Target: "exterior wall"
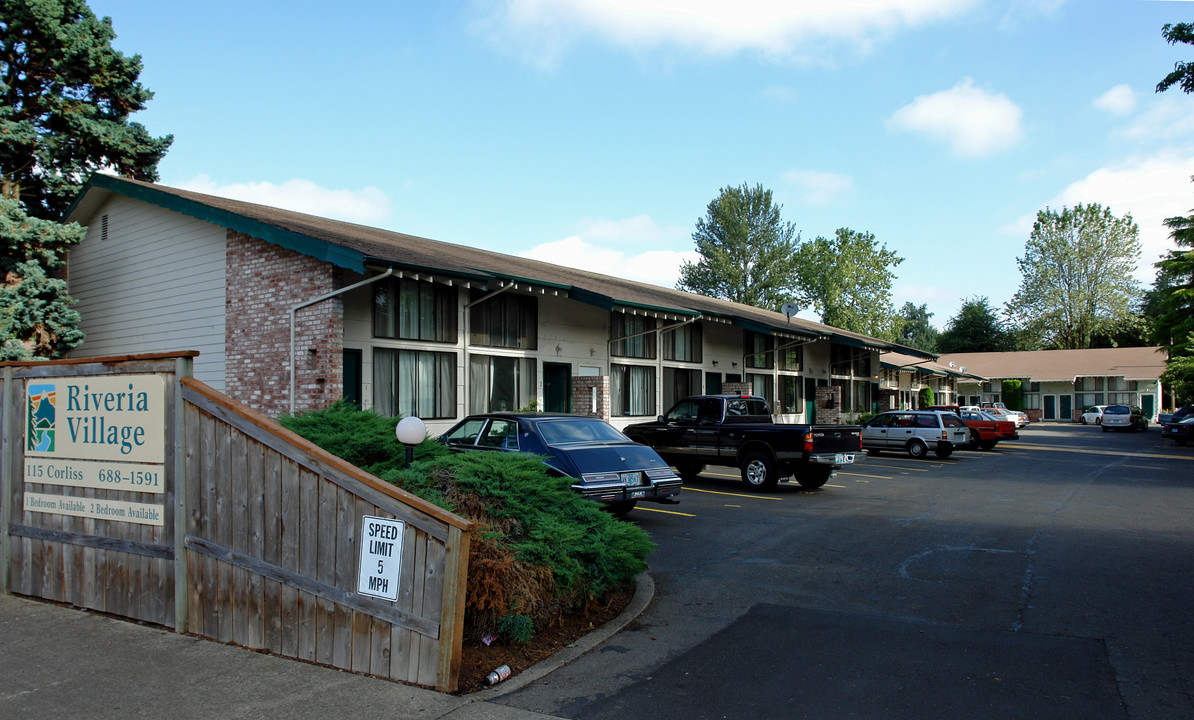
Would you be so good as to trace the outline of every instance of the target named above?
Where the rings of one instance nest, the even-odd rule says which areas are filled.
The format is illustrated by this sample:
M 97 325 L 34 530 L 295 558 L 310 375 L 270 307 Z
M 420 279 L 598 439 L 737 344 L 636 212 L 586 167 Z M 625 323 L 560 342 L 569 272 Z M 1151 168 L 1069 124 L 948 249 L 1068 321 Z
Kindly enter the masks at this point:
M 840 424 L 842 420 L 841 393 L 841 388 L 836 386 L 817 387 L 816 400 L 818 422 L 822 424 Z
M 92 357 L 191 350 L 200 352 L 194 363 L 194 377 L 218 390 L 225 391 L 225 231 L 219 227 L 140 201 L 116 195 L 88 220 L 88 231 L 83 241 L 68 253 L 68 286 L 81 317 L 81 328 L 86 335 L 85 342 L 71 353 L 71 357 Z M 104 239 L 104 218 L 107 217 L 107 233 Z
M 332 265 L 239 233 L 228 232 L 227 271 L 227 346 L 226 394 L 270 416 L 290 411 L 290 308 L 331 292 L 337 288 Z M 296 357 L 295 412 L 325 407 L 343 396 L 342 356 L 344 323 L 342 301 L 336 297 L 297 311 L 294 350 Z

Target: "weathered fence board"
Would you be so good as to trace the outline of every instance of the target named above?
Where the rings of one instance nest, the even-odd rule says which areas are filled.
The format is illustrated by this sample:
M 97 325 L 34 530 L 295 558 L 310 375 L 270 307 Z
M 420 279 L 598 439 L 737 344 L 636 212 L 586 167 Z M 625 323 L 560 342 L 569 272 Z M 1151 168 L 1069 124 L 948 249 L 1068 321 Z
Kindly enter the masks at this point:
M 222 641 L 402 681 L 455 690 L 459 668 L 464 584 L 472 523 L 390 486 L 333 457 L 188 376 L 191 353 L 29 364 L 4 363 L 0 392 L 0 507 L 4 589 L 143 620 Z M 159 375 L 166 380 L 163 417 L 166 433 L 161 493 L 26 482 L 24 467 L 24 412 L 26 382 L 109 375 Z M 396 601 L 359 594 L 364 517 L 392 518 L 404 523 Z M 24 510 L 25 493 L 63 496 L 84 505 L 130 503 L 161 510 L 161 523 L 103 516 Z

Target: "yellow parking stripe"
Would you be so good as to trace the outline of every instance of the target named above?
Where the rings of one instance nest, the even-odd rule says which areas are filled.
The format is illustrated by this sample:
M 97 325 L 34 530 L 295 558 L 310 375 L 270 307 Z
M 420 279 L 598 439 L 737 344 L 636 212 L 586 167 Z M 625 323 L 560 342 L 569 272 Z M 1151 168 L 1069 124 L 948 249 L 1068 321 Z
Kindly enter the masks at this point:
M 864 463 L 868 468 L 872 467 L 876 467 L 892 469 L 916 471 L 921 472 L 931 472 L 927 469 L 910 467 L 886 465 L 869 462 Z
M 637 510 L 648 512 L 652 512 L 676 515 L 688 517 L 696 517 L 695 515 L 676 511 L 672 511 L 654 508 L 644 507 L 639 506 Z
M 689 486 L 684 486 L 684 492 L 696 492 L 734 497 L 738 497 L 765 500 L 779 500 L 780 498 L 772 496 L 734 493 L 715 491 L 696 488 Z
M 863 477 L 881 479 L 892 479 L 892 476 L 886 476 L 874 475 L 859 473 L 854 473 L 852 472 L 848 473 L 839 471 L 838 476 L 847 475 L 853 477 Z

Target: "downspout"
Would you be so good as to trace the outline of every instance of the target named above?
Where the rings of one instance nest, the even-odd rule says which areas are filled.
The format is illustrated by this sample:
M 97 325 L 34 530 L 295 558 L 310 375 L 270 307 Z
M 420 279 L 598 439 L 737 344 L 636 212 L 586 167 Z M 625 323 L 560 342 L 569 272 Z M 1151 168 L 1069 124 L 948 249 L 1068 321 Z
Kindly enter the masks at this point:
M 295 353 L 296 339 L 296 315 L 298 310 L 324 301 L 350 291 L 376 282 L 391 276 L 394 270 L 392 266 L 381 275 L 366 279 L 354 284 L 291 307 L 289 311 L 290 333 L 290 350 L 289 414 L 293 415 L 295 411 L 296 361 Z

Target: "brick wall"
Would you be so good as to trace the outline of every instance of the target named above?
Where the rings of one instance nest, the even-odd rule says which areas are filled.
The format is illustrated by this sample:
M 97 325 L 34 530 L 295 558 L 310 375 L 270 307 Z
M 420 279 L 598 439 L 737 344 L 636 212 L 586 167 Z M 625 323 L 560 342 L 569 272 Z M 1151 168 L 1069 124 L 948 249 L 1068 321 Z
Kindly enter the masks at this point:
M 730 394 L 749 395 L 753 394 L 753 385 L 750 383 L 735 383 L 725 382 L 722 383 L 721 392 L 723 394 Z
M 816 391 L 816 415 L 818 424 L 840 424 L 842 420 L 841 393 L 842 388 L 838 386 L 817 386 Z
M 271 417 L 289 411 L 290 369 L 290 308 L 336 290 L 338 273 L 332 265 L 236 232 L 229 231 L 226 266 L 227 282 L 226 317 L 226 394 Z M 298 310 L 295 328 L 296 379 L 295 412 L 324 407 L 342 396 L 343 307 L 338 297 Z
M 572 413 L 578 415 L 589 417 L 597 417 L 607 422 L 611 419 L 610 406 L 609 376 L 583 376 L 573 375 L 572 380 Z

